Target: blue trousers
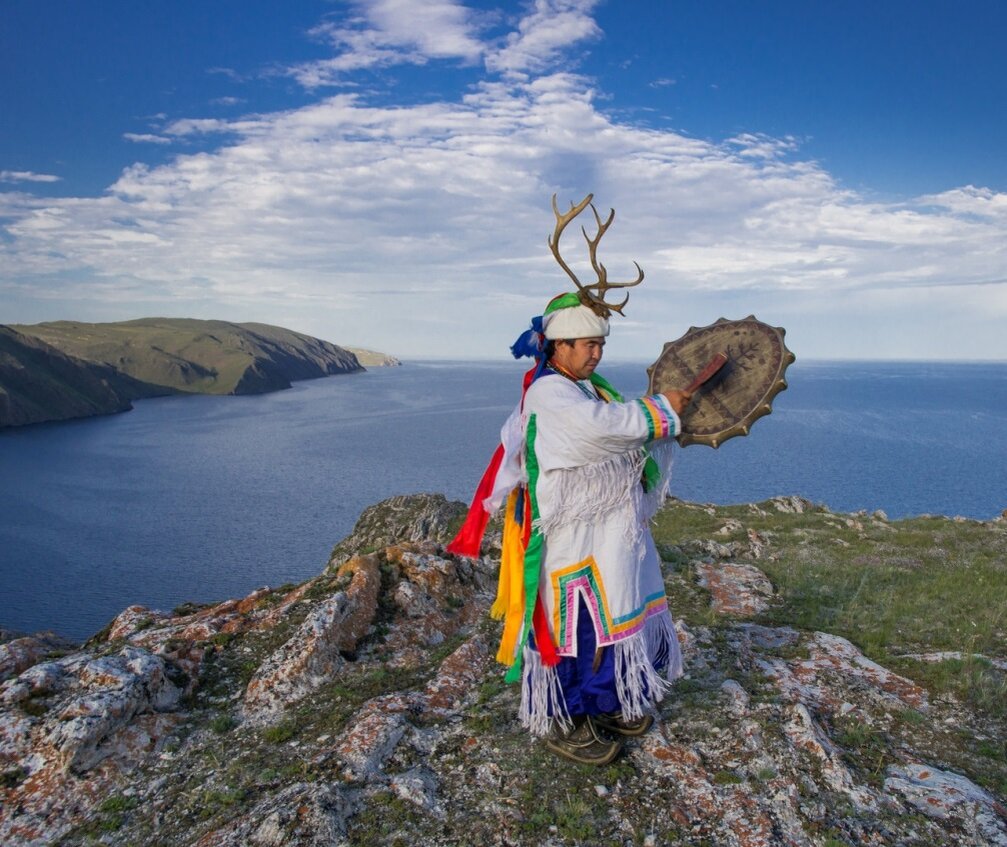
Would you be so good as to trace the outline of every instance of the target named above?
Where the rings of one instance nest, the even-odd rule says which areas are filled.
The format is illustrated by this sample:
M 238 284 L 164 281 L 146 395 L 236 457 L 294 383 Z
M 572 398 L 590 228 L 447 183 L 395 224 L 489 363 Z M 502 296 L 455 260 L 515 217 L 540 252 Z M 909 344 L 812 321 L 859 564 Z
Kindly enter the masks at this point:
M 619 711 L 621 707 L 616 693 L 614 649 L 603 648 L 597 668 L 595 666 L 597 643 L 593 623 L 583 598 L 580 598 L 576 634 L 579 654 L 575 657 L 561 657 L 557 670 L 568 712 L 571 717 Z M 534 634 L 530 636 L 533 644 Z

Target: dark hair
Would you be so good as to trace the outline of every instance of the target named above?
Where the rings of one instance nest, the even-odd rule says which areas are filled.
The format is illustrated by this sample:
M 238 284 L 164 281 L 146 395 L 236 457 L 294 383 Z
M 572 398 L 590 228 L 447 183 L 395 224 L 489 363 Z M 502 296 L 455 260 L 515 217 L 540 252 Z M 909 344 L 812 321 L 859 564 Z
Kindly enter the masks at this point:
M 555 352 L 555 348 L 558 343 L 563 343 L 573 347 L 574 341 L 573 339 L 552 339 L 546 341 L 543 353 L 546 361 L 549 361 L 553 356 Z

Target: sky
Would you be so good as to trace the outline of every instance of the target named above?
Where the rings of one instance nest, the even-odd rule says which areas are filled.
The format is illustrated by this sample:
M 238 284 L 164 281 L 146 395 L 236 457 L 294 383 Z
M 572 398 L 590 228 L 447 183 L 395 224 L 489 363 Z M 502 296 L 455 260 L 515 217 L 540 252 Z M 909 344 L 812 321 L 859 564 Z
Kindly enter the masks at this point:
M 307 0 L 286 4 L 256 0 L 4 0 L 0 17 L 0 324 L 174 316 L 273 323 L 333 341 L 409 358 L 507 359 L 509 346 L 553 295 L 574 288 L 546 244 L 555 226 L 552 195 L 564 211 L 591 192 L 601 217 L 617 212 L 596 253 L 614 282 L 646 275 L 612 325 L 606 356 L 649 362 L 690 327 L 751 315 L 786 330 L 788 347 L 805 359 L 1006 360 L 1007 351 L 1007 4 L 994 0 L 811 3 L 767 0 L 528 0 Z M 562 234 L 561 253 L 584 285 L 596 281 L 580 226 L 595 235 L 589 209 Z

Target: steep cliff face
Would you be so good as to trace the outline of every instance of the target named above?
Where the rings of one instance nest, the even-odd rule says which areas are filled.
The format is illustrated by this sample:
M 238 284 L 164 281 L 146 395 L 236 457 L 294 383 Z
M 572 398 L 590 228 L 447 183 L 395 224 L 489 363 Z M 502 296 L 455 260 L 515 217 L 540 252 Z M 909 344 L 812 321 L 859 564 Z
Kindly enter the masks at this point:
M 363 366 L 352 352 L 329 342 L 279 327 L 256 323 L 244 323 L 237 326 L 249 333 L 250 341 L 256 345 L 258 354 L 267 367 L 282 375 L 288 381 L 310 379 L 328 375 L 357 372 L 363 370 Z M 234 393 L 246 393 L 238 390 Z
M 68 355 L 37 338 L 20 333 L 9 327 L 0 325 L 0 427 L 115 413 L 131 409 L 130 395 L 116 387 L 116 373 L 111 367 L 90 363 Z
M 841 516 L 818 509 L 799 526 L 788 519 L 811 505 L 792 497 L 752 507 L 750 521 L 709 508 L 674 503 L 661 516 L 675 525 L 677 544 L 659 540 L 688 671 L 662 702 L 655 728 L 604 769 L 564 764 L 527 736 L 516 720 L 519 690 L 505 684 L 493 658 L 499 626 L 485 617 L 494 590 L 496 561 L 458 559 L 442 549 L 464 507 L 429 494 L 372 507 L 318 578 L 297 586 L 260 590 L 241 600 L 162 612 L 132 606 L 83 648 L 64 655 L 24 638 L 0 648 L 0 842 L 14 844 L 223 845 L 665 845 L 1007 845 L 1006 772 L 1002 726 L 973 707 L 871 660 L 847 638 L 775 621 L 783 607 L 778 588 L 765 574 L 792 561 L 786 528 L 821 534 L 800 556 L 824 553 L 847 533 L 889 538 L 897 531 L 881 517 Z M 1000 550 L 1005 527 L 992 523 L 978 529 Z

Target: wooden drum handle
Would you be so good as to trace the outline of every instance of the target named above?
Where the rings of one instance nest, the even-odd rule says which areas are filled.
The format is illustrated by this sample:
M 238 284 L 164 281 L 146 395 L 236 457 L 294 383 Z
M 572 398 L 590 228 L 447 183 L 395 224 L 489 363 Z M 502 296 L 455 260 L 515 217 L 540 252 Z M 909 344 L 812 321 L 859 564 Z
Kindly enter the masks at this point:
M 690 394 L 694 393 L 697 389 L 712 378 L 728 361 L 728 356 L 722 352 L 717 352 L 688 387 L 684 389 L 685 393 Z

